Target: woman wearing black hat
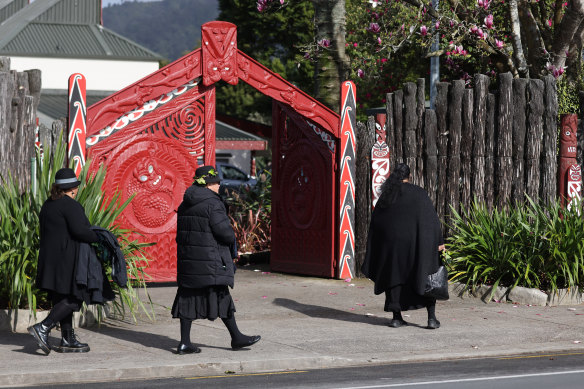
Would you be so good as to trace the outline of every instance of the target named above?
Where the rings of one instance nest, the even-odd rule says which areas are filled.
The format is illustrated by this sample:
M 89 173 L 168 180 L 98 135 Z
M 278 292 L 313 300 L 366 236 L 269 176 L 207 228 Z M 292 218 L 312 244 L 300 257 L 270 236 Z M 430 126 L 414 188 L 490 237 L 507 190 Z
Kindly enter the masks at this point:
M 78 341 L 74 332 L 72 324 L 73 312 L 79 311 L 83 302 L 75 296 L 76 285 L 74 276 L 76 261 L 79 255 L 79 242 L 93 243 L 98 241 L 98 237 L 90 228 L 90 224 L 81 205 L 75 200 L 80 182 L 72 169 L 63 168 L 56 173 L 49 197 L 42 206 L 40 214 L 40 245 L 36 283 L 39 288 L 48 291 L 54 305 L 46 319 L 28 328 L 28 332 L 35 337 L 40 348 L 48 355 L 51 349 L 48 339 L 51 329 L 60 323 L 62 338 L 60 347 L 54 349 L 59 352 L 89 352 L 89 346 Z
M 440 328 L 440 324 L 435 315 L 436 300 L 423 296 L 428 275 L 437 272 L 440 263 L 439 251 L 444 249 L 440 223 L 433 205 L 426 192 L 421 187 L 408 183 L 410 168 L 405 164 L 399 164 L 382 186 L 382 192 L 373 212 L 369 230 L 366 255 L 362 268 L 363 274 L 375 282 L 374 294 L 385 293 L 386 297 L 384 310 L 393 313 L 393 318 L 388 325 L 392 327 L 407 325 L 400 312 L 412 309 L 427 308 L 428 316 L 427 328 L 432 329 Z
M 172 309 L 173 318 L 180 318 L 181 340 L 177 348 L 177 354 L 199 353 L 200 349 L 190 342 L 190 333 L 192 321 L 198 319 L 216 320 L 219 316 L 231 334 L 231 348 L 236 349 L 253 345 L 260 340 L 260 336 L 247 336 L 242 334 L 237 327 L 234 314 L 236 310 L 228 288 L 234 286 L 234 268 L 233 259 L 236 255 L 229 250 L 235 244 L 235 236 L 228 217 L 225 206 L 219 195 L 220 180 L 213 166 L 202 166 L 196 170 L 193 185 L 186 190 L 183 200 L 177 211 L 177 278 L 178 288 Z

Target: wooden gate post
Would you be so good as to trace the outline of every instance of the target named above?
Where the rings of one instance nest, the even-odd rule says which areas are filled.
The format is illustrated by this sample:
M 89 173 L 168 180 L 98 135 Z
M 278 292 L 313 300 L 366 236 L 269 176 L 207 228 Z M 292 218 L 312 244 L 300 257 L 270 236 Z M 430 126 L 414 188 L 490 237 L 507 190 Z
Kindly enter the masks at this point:
M 78 178 L 86 161 L 86 135 L 87 131 L 86 122 L 86 79 L 81 73 L 74 73 L 69 78 L 68 103 L 69 103 L 68 114 L 68 155 L 68 165 L 73 161 L 73 169 Z
M 356 145 L 355 128 L 356 130 L 356 94 L 354 82 L 349 81 L 344 81 L 341 88 L 340 146 L 339 205 L 340 220 L 339 218 L 338 261 L 338 278 L 342 279 L 353 278 L 355 274 L 355 233 L 354 229 L 355 223 L 355 167 Z
M 560 164 L 558 178 L 559 195 L 563 205 L 570 207 L 573 201 L 579 201 L 581 197 L 581 171 L 576 159 L 577 153 L 577 114 L 562 114 L 561 119 L 560 148 Z

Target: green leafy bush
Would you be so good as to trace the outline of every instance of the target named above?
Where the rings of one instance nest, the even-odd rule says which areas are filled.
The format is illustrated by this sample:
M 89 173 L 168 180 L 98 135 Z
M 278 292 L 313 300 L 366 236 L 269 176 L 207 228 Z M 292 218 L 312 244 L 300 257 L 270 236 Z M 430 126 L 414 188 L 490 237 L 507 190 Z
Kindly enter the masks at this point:
M 45 153 L 42 159 L 37 155 L 37 173 L 32 185 L 21 194 L 13 177 L 2 178 L 0 189 L 0 307 L 12 309 L 27 308 L 36 313 L 37 308 L 45 309 L 49 307 L 45 293 L 36 288 L 35 283 L 39 245 L 39 215 L 42 205 L 47 198 L 56 171 L 65 164 L 66 146 L 60 138 L 54 154 Z M 111 281 L 112 287 L 118 298 L 113 303 L 114 311 L 123 316 L 127 309 L 135 320 L 136 311 L 140 308 L 150 317 L 153 307 L 147 307 L 139 297 L 137 288 L 145 288 L 147 275 L 144 271 L 148 261 L 142 249 L 148 244 L 141 244 L 128 238 L 130 231 L 122 229 L 114 222 L 131 200 L 121 203 L 119 193 L 110 199 L 105 198 L 102 189 L 105 178 L 105 170 L 101 167 L 94 176 L 88 177 L 88 162 L 82 171 L 80 179 L 83 183 L 76 198 L 84 207 L 91 224 L 100 226 L 108 229 L 117 236 L 128 266 L 128 288 L 121 288 Z M 98 307 L 98 320 L 103 316 L 102 307 Z M 106 266 L 106 274 L 111 275 L 111 266 Z
M 230 197 L 227 200 L 230 209 L 229 214 L 235 234 L 239 253 L 246 254 L 270 250 L 271 238 L 271 172 L 265 171 L 260 176 L 260 178 L 256 186 L 249 188 L 243 188 L 238 192 L 232 192 Z
M 558 288 L 579 287 L 584 286 L 584 224 L 582 204 L 576 204 L 569 209 L 563 208 L 559 202 L 544 205 L 528 198 L 525 203 L 518 204 L 499 210 L 488 211 L 484 204 L 475 203 L 468 209 L 462 208 L 460 213 L 453 211 L 450 228 L 452 232 L 449 238 L 446 260 L 451 272 L 451 281 L 459 281 L 472 288 L 485 284 L 489 285 L 510 287 L 521 286 L 555 292 Z

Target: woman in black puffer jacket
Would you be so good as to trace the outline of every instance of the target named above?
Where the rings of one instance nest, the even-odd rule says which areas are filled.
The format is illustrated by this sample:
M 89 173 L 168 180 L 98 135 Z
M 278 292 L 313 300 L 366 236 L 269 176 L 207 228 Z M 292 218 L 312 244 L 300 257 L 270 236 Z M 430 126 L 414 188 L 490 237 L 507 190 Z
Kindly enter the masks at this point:
M 234 260 L 237 256 L 235 245 L 235 236 L 228 217 L 224 203 L 218 194 L 220 179 L 212 166 L 202 166 L 195 171 L 195 183 L 185 191 L 183 201 L 178 209 L 177 226 L 177 276 L 178 290 L 172 309 L 173 318 L 179 318 L 181 326 L 181 340 L 177 349 L 178 354 L 197 353 L 201 350 L 190 342 L 190 332 L 192 320 L 201 319 L 214 320 L 219 316 L 231 334 L 231 347 L 235 349 L 253 345 L 260 340 L 260 336 L 245 336 L 237 328 L 234 314 L 236 310 L 228 288 L 234 286 Z

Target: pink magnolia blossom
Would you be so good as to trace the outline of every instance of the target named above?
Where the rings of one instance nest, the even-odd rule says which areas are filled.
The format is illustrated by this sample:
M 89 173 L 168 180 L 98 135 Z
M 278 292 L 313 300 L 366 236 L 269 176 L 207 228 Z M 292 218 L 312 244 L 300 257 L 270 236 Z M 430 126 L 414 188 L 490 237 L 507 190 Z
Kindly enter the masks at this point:
M 380 46 L 382 43 L 382 41 L 380 37 L 379 38 L 378 36 L 377 41 Z
M 258 0 L 257 3 L 257 8 L 259 12 L 263 12 L 267 6 L 267 0 Z
M 495 43 L 497 48 L 499 49 L 503 48 L 504 44 L 504 42 L 497 39 L 495 39 Z
M 481 8 L 484 8 L 485 10 L 489 8 L 491 1 L 492 0 L 478 0 L 477 2 L 477 6 Z
M 368 26 L 367 31 L 374 33 L 378 33 L 380 30 L 380 26 L 376 23 L 370 23 L 369 28 Z
M 455 25 L 455 21 L 454 20 L 450 20 L 450 23 L 449 24 L 451 28 Z
M 435 29 L 439 29 L 440 23 L 439 19 L 438 21 L 436 21 L 435 25 Z
M 330 46 L 330 40 L 326 39 L 322 39 L 318 41 L 317 44 L 322 47 L 327 48 Z
M 489 14 L 484 20 L 486 28 L 488 29 L 492 29 L 493 27 L 493 15 L 491 14 Z
M 476 34 L 478 30 L 478 27 L 477 26 L 473 26 L 470 28 L 470 32 L 474 34 Z
M 550 19 L 549 18 L 547 22 L 549 27 L 553 26 L 552 25 L 552 20 Z
M 358 77 L 363 78 L 364 76 L 364 71 L 362 69 L 358 69 L 357 72 Z
M 423 25 L 420 27 L 420 31 L 422 36 L 426 36 L 427 34 L 427 27 L 424 25 Z
M 357 48 L 358 47 L 358 43 L 356 42 L 354 42 L 353 45 L 353 47 Z

